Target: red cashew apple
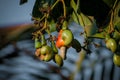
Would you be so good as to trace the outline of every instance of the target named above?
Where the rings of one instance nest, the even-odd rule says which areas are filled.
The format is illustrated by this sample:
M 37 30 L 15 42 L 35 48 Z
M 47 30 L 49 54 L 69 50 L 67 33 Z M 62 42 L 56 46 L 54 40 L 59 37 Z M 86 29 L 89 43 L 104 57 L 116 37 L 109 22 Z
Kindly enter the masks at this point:
M 58 33 L 58 38 L 56 42 L 56 46 L 59 48 L 62 46 L 69 46 L 71 43 L 73 39 L 73 35 L 71 31 L 67 29 L 68 30 L 60 30 L 59 35 Z

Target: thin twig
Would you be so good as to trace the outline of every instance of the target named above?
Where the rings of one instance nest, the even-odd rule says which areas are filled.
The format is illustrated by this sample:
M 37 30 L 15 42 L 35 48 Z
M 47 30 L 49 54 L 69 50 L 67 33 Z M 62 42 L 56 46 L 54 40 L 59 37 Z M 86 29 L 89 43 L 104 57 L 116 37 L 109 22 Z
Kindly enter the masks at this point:
M 61 1 L 63 5 L 64 16 L 66 19 L 66 8 L 64 0 L 61 0 Z
M 114 4 L 110 12 L 111 12 L 111 14 L 110 18 L 111 16 L 110 20 L 108 33 L 110 33 L 114 31 L 114 27 L 113 23 L 114 17 L 114 12 L 118 2 L 118 0 L 116 0 L 114 3 Z

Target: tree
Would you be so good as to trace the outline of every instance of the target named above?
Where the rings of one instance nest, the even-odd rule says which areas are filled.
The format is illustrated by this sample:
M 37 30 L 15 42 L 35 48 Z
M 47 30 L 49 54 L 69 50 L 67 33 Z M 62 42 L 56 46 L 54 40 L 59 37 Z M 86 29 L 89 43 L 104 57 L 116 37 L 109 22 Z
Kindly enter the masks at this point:
M 120 61 L 119 63 L 120 57 L 120 1 L 118 0 L 36 0 L 34 6 L 33 5 L 32 17 L 33 22 L 34 20 L 35 31 L 31 34 L 33 34 L 33 38 L 35 41 L 35 46 L 36 50 L 35 55 L 41 60 L 45 61 L 49 61 L 53 59 L 55 63 L 56 63 L 60 66 L 64 65 L 63 64 L 63 60 L 66 59 L 67 50 L 69 47 L 73 47 L 78 52 L 90 54 L 92 52 L 91 51 L 88 47 L 88 45 L 92 43 L 92 39 L 97 38 L 106 40 L 105 41 L 106 47 L 111 50 L 114 54 L 114 63 L 119 66 L 120 66 Z M 80 25 L 81 25 L 85 32 L 81 33 L 82 37 L 83 35 L 85 40 L 83 45 L 82 46 L 78 40 L 74 38 L 74 35 L 67 25 L 72 22 L 74 22 L 73 21 Z M 57 31 L 58 32 L 58 36 L 54 36 L 50 33 L 55 32 L 53 31 Z M 20 0 L 20 5 L 28 1 L 26 0 Z M 45 35 L 45 34 L 49 35 L 49 36 L 46 40 Z M 99 45 L 94 43 L 93 45 L 97 46 Z M 60 54 L 58 54 L 58 49 L 60 50 Z M 50 45 L 47 43 L 50 42 Z

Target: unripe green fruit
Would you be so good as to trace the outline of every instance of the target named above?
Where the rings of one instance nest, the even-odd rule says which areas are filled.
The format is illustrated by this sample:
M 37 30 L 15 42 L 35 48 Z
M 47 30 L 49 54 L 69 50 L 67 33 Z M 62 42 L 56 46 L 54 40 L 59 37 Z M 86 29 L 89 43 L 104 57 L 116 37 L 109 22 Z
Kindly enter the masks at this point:
M 38 38 L 35 38 L 35 47 L 36 49 L 41 47 L 42 46 L 41 43 Z
M 44 61 L 48 61 L 52 60 L 53 56 L 53 54 L 46 54 L 44 58 Z
M 116 54 L 114 54 L 113 57 L 113 61 L 116 66 L 120 67 L 120 56 Z
M 41 49 L 41 54 L 43 55 L 47 54 L 52 53 L 52 48 L 50 46 L 46 45 L 44 46 L 42 46 Z
M 65 44 L 63 45 L 67 46 L 71 43 L 73 39 L 73 35 L 71 31 L 69 30 L 64 30 L 62 34 L 62 38 Z
M 112 51 L 113 52 L 115 52 L 117 48 L 117 44 L 115 40 L 111 38 L 107 40 L 106 41 L 106 47 Z
M 42 47 L 40 53 L 41 51 L 41 55 L 44 55 L 44 59 L 42 60 L 46 61 L 50 61 L 53 57 L 53 51 L 51 47 L 47 45 L 43 46 Z
M 55 54 L 54 59 L 55 63 L 61 67 L 62 65 L 63 67 L 63 61 L 62 57 L 58 54 Z

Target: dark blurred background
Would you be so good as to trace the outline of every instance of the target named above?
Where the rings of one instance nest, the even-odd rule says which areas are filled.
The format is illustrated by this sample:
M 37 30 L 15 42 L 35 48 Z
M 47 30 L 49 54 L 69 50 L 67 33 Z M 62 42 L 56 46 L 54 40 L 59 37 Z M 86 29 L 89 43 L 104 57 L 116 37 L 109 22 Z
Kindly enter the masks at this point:
M 109 51 L 109 50 L 105 48 L 105 44 L 103 40 L 99 39 L 94 39 L 93 41 L 102 45 L 102 47 L 96 48 L 92 45 L 89 46 L 92 51 L 92 53 L 88 55 L 85 56 L 85 58 L 80 66 L 81 66 L 81 69 L 78 68 L 77 62 L 78 62 L 80 57 L 80 53 L 78 53 L 72 48 L 68 49 L 67 54 L 67 58 L 68 59 L 64 60 L 64 64 L 61 68 L 56 65 L 53 61 L 47 62 L 45 62 L 41 61 L 34 56 L 34 52 L 35 50 L 34 46 L 34 42 L 31 38 L 31 30 L 27 30 L 32 27 L 31 14 L 33 5 L 35 0 L 30 0 L 25 4 L 20 6 L 19 4 L 19 0 L 0 0 L 0 44 L 3 45 L 0 49 L 0 80 L 71 80 L 70 77 L 72 76 L 75 78 L 72 80 L 120 80 L 120 68 L 114 65 L 112 59 L 112 55 L 114 54 Z M 73 22 L 73 23 L 68 24 L 73 33 L 76 39 L 78 39 L 81 43 L 81 45 L 84 41 L 84 38 L 78 34 L 83 31 L 82 27 L 80 30 L 80 26 Z M 17 38 L 18 33 L 22 33 L 24 34 L 20 35 Z M 57 35 L 56 31 L 55 33 L 54 31 L 53 35 Z M 73 26 L 77 26 L 75 27 L 73 29 Z M 47 34 L 46 37 L 48 37 Z M 23 32 L 28 32 L 26 33 Z M 13 35 L 15 36 L 10 36 Z

